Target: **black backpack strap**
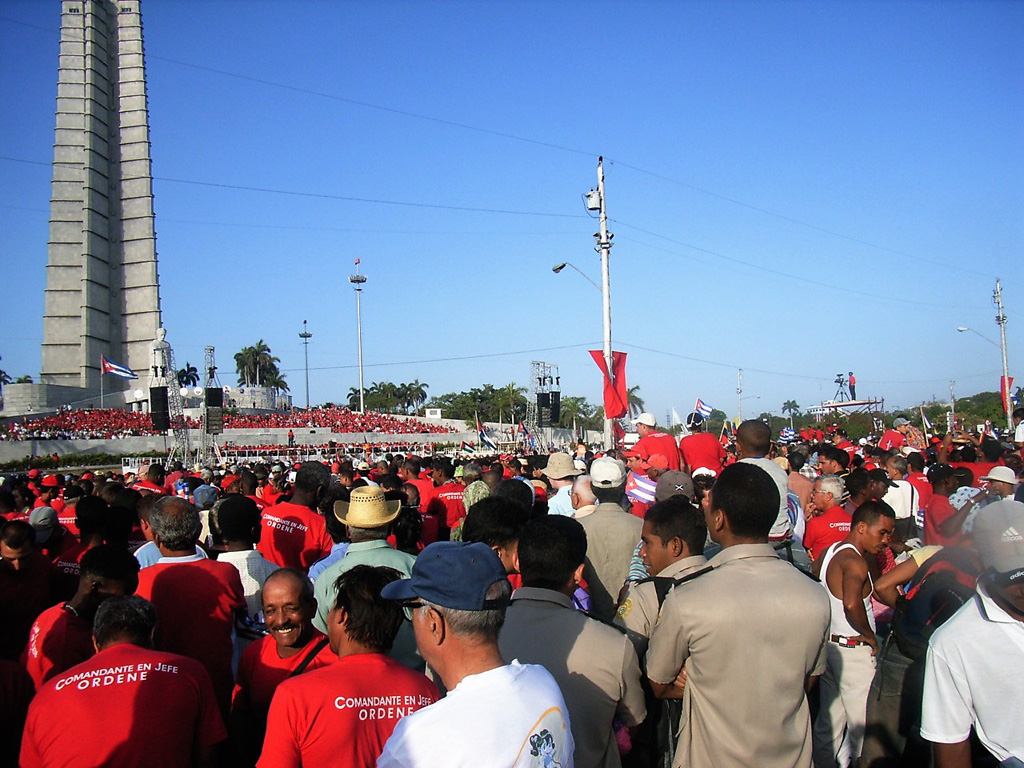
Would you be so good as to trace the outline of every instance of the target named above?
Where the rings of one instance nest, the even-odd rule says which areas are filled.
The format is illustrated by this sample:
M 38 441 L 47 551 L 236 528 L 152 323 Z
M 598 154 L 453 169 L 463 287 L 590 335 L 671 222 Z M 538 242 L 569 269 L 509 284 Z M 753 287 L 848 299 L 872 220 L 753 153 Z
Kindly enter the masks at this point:
M 289 677 L 293 677 L 303 673 L 313 660 L 329 643 L 329 638 L 325 636 L 316 642 L 304 658 L 302 662 L 292 671 Z
M 698 570 L 681 577 L 675 579 L 667 577 L 654 577 L 645 580 L 639 583 L 651 582 L 654 584 L 660 609 L 669 592 L 676 586 L 693 580 L 713 570 L 712 566 L 708 565 Z

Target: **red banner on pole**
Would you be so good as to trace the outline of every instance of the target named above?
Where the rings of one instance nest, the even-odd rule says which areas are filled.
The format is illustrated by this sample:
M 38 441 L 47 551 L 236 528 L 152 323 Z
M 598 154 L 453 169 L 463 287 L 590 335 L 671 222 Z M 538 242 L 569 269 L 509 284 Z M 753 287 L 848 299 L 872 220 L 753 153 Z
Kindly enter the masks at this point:
M 1011 409 L 1011 404 L 1008 400 L 1007 394 L 1013 395 L 1013 387 L 1014 377 L 1009 377 L 1008 384 L 1005 376 L 1000 376 L 1000 394 L 1004 412 L 1009 412 Z
M 612 352 L 612 370 L 610 376 L 606 363 L 603 352 L 593 350 L 589 352 L 604 376 L 603 399 L 606 418 L 616 419 L 624 416 L 628 413 L 626 379 L 625 374 L 626 352 Z

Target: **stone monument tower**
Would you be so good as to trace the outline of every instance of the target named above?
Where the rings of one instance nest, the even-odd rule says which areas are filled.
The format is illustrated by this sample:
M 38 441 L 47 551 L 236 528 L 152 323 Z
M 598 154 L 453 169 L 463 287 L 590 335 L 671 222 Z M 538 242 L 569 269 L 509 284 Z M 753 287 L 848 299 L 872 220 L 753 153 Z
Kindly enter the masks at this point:
M 140 0 L 62 0 L 61 28 L 42 358 L 41 385 L 33 398 L 37 408 L 84 401 L 100 391 L 100 355 L 136 370 L 144 382 L 151 348 L 161 325 L 146 84 Z M 108 400 L 118 403 L 124 381 L 107 377 Z

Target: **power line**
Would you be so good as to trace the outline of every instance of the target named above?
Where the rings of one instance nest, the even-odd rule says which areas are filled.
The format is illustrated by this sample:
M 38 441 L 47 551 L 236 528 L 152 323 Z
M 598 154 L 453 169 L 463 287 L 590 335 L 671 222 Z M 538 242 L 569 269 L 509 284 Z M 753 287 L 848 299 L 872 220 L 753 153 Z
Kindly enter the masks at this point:
M 929 307 L 979 309 L 977 305 L 957 305 L 945 303 L 923 302 L 902 297 L 891 297 L 842 286 L 833 285 L 802 276 L 767 267 L 733 257 L 694 245 L 625 223 L 620 220 L 612 220 L 617 224 L 672 243 L 734 263 L 789 279 L 804 282 L 815 286 L 862 296 L 873 299 Z M 664 250 L 643 242 L 633 240 L 639 244 L 659 250 Z
M 148 58 L 258 84 L 327 99 L 410 118 L 430 122 L 575 154 L 592 157 L 602 154 L 551 142 L 543 141 L 515 134 L 391 107 L 270 80 L 154 54 L 148 54 Z M 647 169 L 613 158 L 607 158 L 611 163 L 708 196 L 863 246 L 952 270 L 987 277 L 992 275 L 959 265 L 954 265 L 895 249 L 817 225 Z M 479 212 L 550 216 L 569 216 L 565 214 L 546 214 L 471 208 L 328 196 L 308 193 L 309 197 L 323 197 L 353 201 Z M 30 28 L 52 33 L 57 31 L 1 15 L 0 19 Z M 288 194 L 284 191 L 205 183 L 209 186 Z M 203 182 L 168 179 L 162 180 L 204 186 Z M 907 303 L 917 303 L 928 307 L 939 305 L 901 300 Z
M 443 362 L 456 362 L 488 358 L 505 357 L 534 353 L 584 348 L 599 346 L 600 342 L 594 343 L 581 343 L 551 347 L 505 352 L 488 353 L 473 355 L 428 359 L 374 363 L 365 363 L 363 367 L 383 367 L 403 365 L 414 365 Z M 309 370 L 321 371 L 355 369 L 358 365 L 347 365 L 313 367 Z M 302 368 L 294 369 L 282 369 L 282 372 L 292 372 L 305 370 Z
M 291 190 L 203 181 L 199 180 L 173 178 L 154 175 L 152 179 L 159 181 L 206 187 L 311 198 L 386 205 L 508 215 L 535 216 L 557 218 L 584 219 L 588 217 L 582 214 L 573 214 L 448 205 L 413 201 L 400 201 Z M 68 167 L 81 167 L 74 164 L 62 163 L 47 163 L 0 155 L 0 160 L 41 166 L 62 165 Z

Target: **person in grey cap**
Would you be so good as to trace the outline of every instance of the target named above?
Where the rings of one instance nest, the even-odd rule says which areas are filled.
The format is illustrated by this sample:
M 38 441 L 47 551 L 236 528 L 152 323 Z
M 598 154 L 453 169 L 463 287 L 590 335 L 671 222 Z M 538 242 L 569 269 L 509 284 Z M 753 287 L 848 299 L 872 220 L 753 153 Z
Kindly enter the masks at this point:
M 540 665 L 506 662 L 498 649 L 498 636 L 503 624 L 511 588 L 503 565 L 493 550 L 484 543 L 436 542 L 423 549 L 409 578 L 387 584 L 381 592 L 382 598 L 399 601 L 408 609 L 420 654 L 448 688 L 448 696 L 400 720 L 377 763 L 378 768 L 443 766 L 447 768 L 495 766 L 573 765 L 574 740 L 564 699 L 552 675 Z
M 601 457 L 592 463 L 590 473 L 592 492 L 599 502 L 594 512 L 580 519 L 587 535 L 588 546 L 586 555 L 584 575 L 592 600 L 592 614 L 602 620 L 610 623 L 614 618 L 619 596 L 628 576 L 631 559 L 641 537 L 642 520 L 634 515 L 623 511 L 619 503 L 623 496 L 626 482 L 626 468 L 616 459 Z
M 1024 689 L 1019 678 L 1024 662 L 1024 503 L 1005 499 L 989 505 L 978 516 L 972 531 L 985 571 L 978 581 L 974 599 L 966 603 L 931 636 L 926 658 L 921 735 L 933 743 L 936 766 L 971 766 L 972 728 L 978 742 L 1003 766 L 1024 766 L 1024 730 L 1021 726 L 1021 713 L 1024 709 Z
M 878 447 L 882 450 L 899 450 L 906 444 L 906 435 L 909 429 L 910 423 L 906 418 L 899 417 L 894 420 L 892 429 L 885 431 L 879 441 Z

